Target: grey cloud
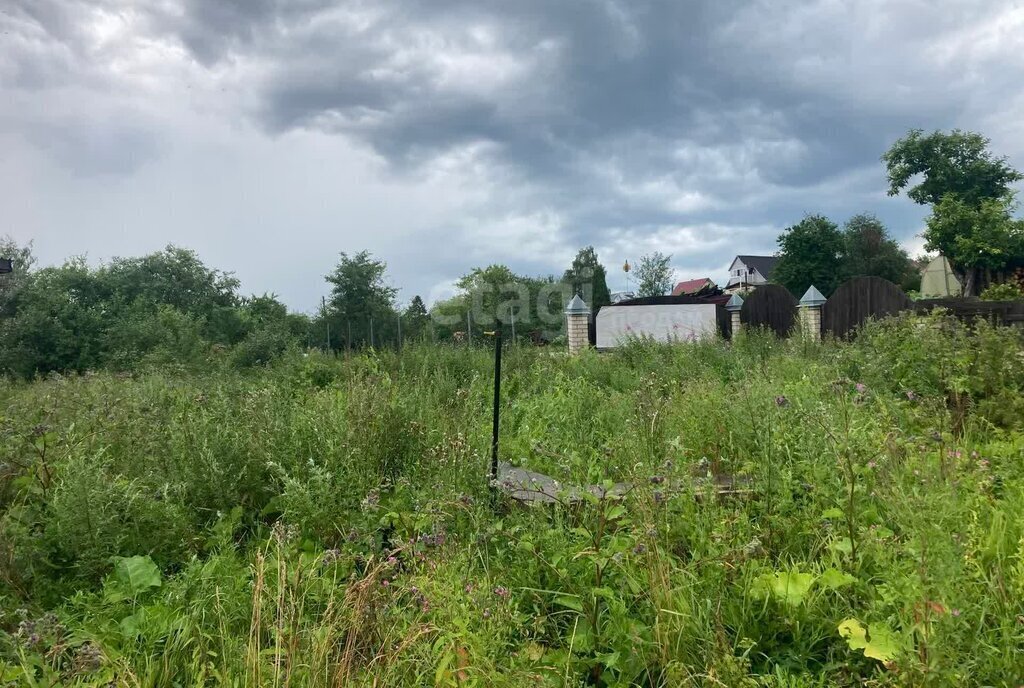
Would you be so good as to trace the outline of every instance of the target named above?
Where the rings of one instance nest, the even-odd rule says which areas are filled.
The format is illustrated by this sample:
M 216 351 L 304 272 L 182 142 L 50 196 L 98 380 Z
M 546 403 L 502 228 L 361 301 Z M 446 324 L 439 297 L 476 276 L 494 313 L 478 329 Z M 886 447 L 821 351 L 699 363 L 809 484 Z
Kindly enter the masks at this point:
M 687 248 L 678 265 L 694 269 L 727 261 L 729 252 L 772 250 L 776 231 L 808 212 L 826 212 L 840 219 L 864 210 L 877 212 L 904 239 L 920 226 L 921 209 L 886 197 L 879 154 L 908 128 L 978 128 L 996 113 L 1018 122 L 1022 103 L 1005 99 L 1024 74 L 1024 51 L 1012 31 L 999 31 L 999 15 L 1014 8 L 1013 0 L 952 0 L 935 6 L 920 2 L 798 0 L 519 0 L 151 0 L 18 0 L 3 25 L 19 36 L 0 63 L 0 79 L 25 93 L 67 82 L 114 101 L 76 118 L 47 115 L 35 126 L 13 116 L 0 117 L 0 126 L 21 126 L 74 170 L 130 173 L 165 150 L 158 122 L 117 101 L 129 76 L 115 68 L 118 45 L 97 46 L 88 21 L 97 8 L 125 20 L 169 51 L 184 50 L 199 76 L 223 88 L 230 115 L 247 118 L 274 140 L 296 132 L 324 133 L 358 143 L 387 162 L 389 173 L 412 183 L 455 167 L 453 183 L 477 186 L 476 200 L 421 235 L 439 248 L 422 274 L 456 276 L 490 248 L 521 269 L 552 271 L 560 251 L 591 243 L 615 251 L 650 241 Z M 1024 155 L 1024 145 L 1007 136 L 1001 152 Z M 520 245 L 508 239 L 517 231 L 532 238 Z M 404 245 L 394 255 L 411 264 Z

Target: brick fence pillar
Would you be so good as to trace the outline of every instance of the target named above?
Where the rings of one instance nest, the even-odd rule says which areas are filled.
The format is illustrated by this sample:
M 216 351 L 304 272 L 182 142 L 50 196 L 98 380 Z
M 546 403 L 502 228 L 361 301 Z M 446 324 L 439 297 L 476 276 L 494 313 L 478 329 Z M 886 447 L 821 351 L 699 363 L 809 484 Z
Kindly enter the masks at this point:
M 822 307 L 826 301 L 825 297 L 812 284 L 800 301 L 800 319 L 805 334 L 812 340 L 817 341 L 821 341 L 821 313 Z
M 577 293 L 569 302 L 564 312 L 566 316 L 566 330 L 569 353 L 573 355 L 577 354 L 589 345 L 589 325 L 590 309 Z
M 731 330 L 732 336 L 736 336 L 741 331 L 742 327 L 740 316 L 742 307 L 744 300 L 737 294 L 733 294 L 725 306 L 726 310 L 729 311 L 731 320 Z

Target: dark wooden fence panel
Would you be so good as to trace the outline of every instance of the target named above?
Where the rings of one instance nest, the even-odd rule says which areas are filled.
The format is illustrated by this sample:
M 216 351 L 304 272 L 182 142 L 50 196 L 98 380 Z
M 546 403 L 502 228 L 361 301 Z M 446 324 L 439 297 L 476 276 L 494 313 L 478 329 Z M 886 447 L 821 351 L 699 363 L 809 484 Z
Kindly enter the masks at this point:
M 788 337 L 793 330 L 797 320 L 798 301 L 787 289 L 779 285 L 767 284 L 756 288 L 752 294 L 745 298 L 740 314 L 741 323 L 746 327 L 754 328 L 763 327 L 773 330 L 779 337 Z
M 976 298 L 956 298 L 951 297 L 945 298 L 920 300 L 914 303 L 915 310 L 920 313 L 926 313 L 936 308 L 948 309 L 956 318 L 967 321 L 972 321 L 979 317 L 983 318 L 997 325 L 1008 325 L 1024 323 L 1024 301 L 983 301 Z
M 833 294 L 829 297 L 822 310 L 822 333 L 829 333 L 838 338 L 847 338 L 869 318 L 879 319 L 913 308 L 913 303 L 897 285 L 883 278 L 877 277 L 854 277 L 839 286 Z
M 731 315 L 722 305 L 716 305 L 716 316 L 718 328 L 718 332 L 721 337 L 728 340 L 732 338 Z

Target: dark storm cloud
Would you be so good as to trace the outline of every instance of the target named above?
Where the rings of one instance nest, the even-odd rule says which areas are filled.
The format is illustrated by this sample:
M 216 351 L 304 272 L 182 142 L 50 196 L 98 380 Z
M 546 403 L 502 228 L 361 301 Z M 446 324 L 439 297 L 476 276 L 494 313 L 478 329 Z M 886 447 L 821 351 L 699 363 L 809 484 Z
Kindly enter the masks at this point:
M 13 106 L 0 107 L 0 134 L 13 131 L 79 174 L 137 174 L 146 162 L 188 147 L 197 114 L 233 126 L 252 123 L 281 156 L 295 136 L 343 141 L 384 161 L 383 173 L 408 191 L 436 187 L 440 213 L 417 228 L 417 240 L 392 249 L 398 262 L 430 264 L 416 274 L 449 279 L 479 262 L 506 261 L 522 271 L 559 271 L 565 253 L 592 242 L 614 259 L 662 248 L 687 270 L 714 270 L 737 252 L 771 252 L 778 230 L 809 212 L 824 212 L 840 220 L 860 211 L 877 211 L 901 240 L 919 230 L 923 210 L 886 196 L 880 154 L 907 129 L 966 127 L 993 135 L 999 151 L 1021 166 L 1024 101 L 1016 95 L 1024 69 L 1024 11 L 1011 0 L 896 1 L 772 0 L 518 0 L 149 0 L 15 0 L 0 18 L 7 44 L 0 51 L 0 84 L 11 92 Z M 247 192 L 224 179 L 224 196 Z M 302 191 L 286 185 L 290 204 Z

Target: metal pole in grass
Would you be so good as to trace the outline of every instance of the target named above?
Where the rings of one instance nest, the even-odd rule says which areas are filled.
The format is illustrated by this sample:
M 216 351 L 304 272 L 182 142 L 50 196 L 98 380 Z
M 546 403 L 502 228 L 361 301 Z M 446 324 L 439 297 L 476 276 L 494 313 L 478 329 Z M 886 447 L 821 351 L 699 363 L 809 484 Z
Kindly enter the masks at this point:
M 330 325 L 328 316 L 327 312 L 326 303 L 325 297 L 322 297 L 322 312 L 323 316 L 326 326 L 326 350 L 329 354 L 330 350 Z
M 511 340 L 513 347 L 516 343 L 515 324 L 514 318 L 514 314 L 510 305 L 509 310 L 511 329 L 511 334 L 512 340 Z
M 398 349 L 400 350 L 402 347 L 402 336 L 401 319 L 400 315 L 395 319 L 397 320 L 398 342 Z
M 499 442 L 500 391 L 501 375 L 502 330 L 499 324 L 494 332 L 488 332 L 484 334 L 494 335 L 495 339 L 493 417 L 490 472 L 489 470 L 489 483 L 492 487 L 496 484 L 498 468 Z

